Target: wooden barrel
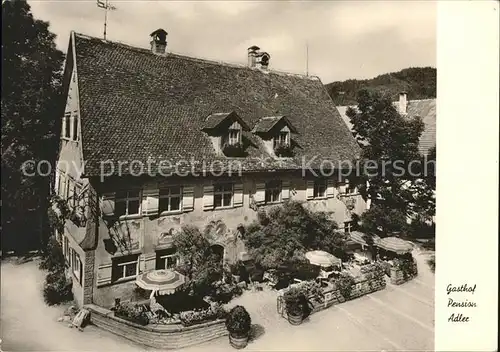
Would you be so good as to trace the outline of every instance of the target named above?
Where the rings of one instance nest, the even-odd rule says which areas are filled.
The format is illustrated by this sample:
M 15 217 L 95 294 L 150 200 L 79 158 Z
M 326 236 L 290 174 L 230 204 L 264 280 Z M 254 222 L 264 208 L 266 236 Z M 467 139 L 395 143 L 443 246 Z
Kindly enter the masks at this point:
M 290 315 L 289 313 L 288 318 L 288 320 L 291 325 L 299 325 L 301 324 L 303 319 L 302 315 Z
M 229 338 L 230 344 L 233 348 L 237 349 L 241 349 L 246 347 L 248 342 L 248 336 L 241 337 L 237 337 L 230 334 L 229 333 Z

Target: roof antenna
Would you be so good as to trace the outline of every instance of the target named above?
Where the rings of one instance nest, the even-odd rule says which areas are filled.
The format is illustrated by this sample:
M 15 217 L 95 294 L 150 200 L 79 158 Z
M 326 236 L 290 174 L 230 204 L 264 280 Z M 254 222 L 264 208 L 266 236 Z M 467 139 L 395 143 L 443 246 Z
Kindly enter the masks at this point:
M 107 14 L 108 10 L 116 10 L 116 7 L 112 6 L 114 5 L 109 4 L 108 0 L 95 0 L 97 1 L 97 5 L 99 8 L 103 8 L 105 13 L 104 24 L 104 30 L 103 37 L 104 35 L 104 40 L 106 40 L 107 18 Z
M 306 76 L 309 76 L 309 68 L 308 70 L 309 62 L 308 64 L 309 58 L 309 51 L 308 47 L 309 49 L 308 41 L 306 41 Z

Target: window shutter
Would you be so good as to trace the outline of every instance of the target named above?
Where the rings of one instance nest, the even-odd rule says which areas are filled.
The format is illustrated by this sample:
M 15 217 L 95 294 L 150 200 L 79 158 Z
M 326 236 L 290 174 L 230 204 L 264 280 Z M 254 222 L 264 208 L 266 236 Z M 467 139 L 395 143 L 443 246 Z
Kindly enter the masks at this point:
M 234 191 L 233 206 L 235 207 L 239 207 L 243 206 L 243 184 L 241 183 L 237 183 L 235 184 L 234 185 Z
M 182 190 L 182 210 L 185 211 L 193 211 L 194 209 L 194 187 L 192 186 L 184 186 Z
M 204 210 L 212 210 L 214 206 L 214 189 L 213 185 L 205 185 L 204 188 L 203 200 L 203 204 Z
M 74 190 L 75 192 L 74 182 L 69 178 L 67 179 L 68 183 L 67 188 L 68 186 L 67 202 L 68 206 L 72 209 L 74 208 L 75 201 L 74 200 L 75 194 Z
M 282 184 L 282 200 L 286 200 L 290 199 L 290 181 L 283 181 Z
M 257 204 L 264 203 L 265 201 L 265 183 L 256 183 L 256 191 L 254 197 L 254 199 Z
M 81 260 L 79 260 L 79 282 L 83 284 L 82 278 L 83 280 L 83 264 Z
M 327 198 L 330 198 L 334 197 L 334 180 L 332 179 L 328 179 L 327 182 L 327 188 L 326 192 Z
M 314 196 L 314 181 L 312 180 L 308 180 L 307 183 L 307 188 L 306 195 L 307 199 L 312 199 Z
M 110 284 L 112 280 L 112 263 L 107 263 L 109 264 L 105 264 L 99 265 L 97 272 L 97 285 L 98 287 L 103 285 Z
M 157 189 L 146 189 L 141 193 L 143 194 L 142 201 L 142 214 L 146 216 L 151 216 L 156 215 L 158 214 L 159 206 L 159 190 Z
M 143 272 L 147 272 L 153 270 L 155 270 L 156 266 L 156 252 L 152 254 L 142 255 L 140 258 L 140 271 Z
M 107 194 L 103 194 L 101 204 L 101 210 L 103 215 L 106 216 L 112 216 L 114 215 L 115 203 L 115 193 L 105 193 Z

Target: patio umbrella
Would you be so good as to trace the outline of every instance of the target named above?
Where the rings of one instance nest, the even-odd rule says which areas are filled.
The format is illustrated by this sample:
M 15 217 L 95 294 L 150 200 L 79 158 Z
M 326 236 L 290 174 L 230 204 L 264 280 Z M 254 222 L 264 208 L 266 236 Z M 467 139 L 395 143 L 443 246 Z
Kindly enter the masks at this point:
M 350 236 L 350 240 L 361 245 L 366 246 L 368 245 L 364 237 L 365 235 L 364 233 L 357 231 L 353 231 L 349 234 Z M 379 237 L 375 235 L 372 236 L 374 245 L 378 244 L 377 243 L 380 239 L 380 237 Z
M 155 270 L 139 275 L 136 280 L 136 284 L 140 287 L 146 290 L 152 290 L 152 296 L 155 292 L 160 295 L 171 294 L 175 292 L 178 287 L 185 283 L 185 277 L 181 274 L 173 270 Z
M 409 242 L 396 237 L 385 237 L 387 238 L 383 238 L 376 242 L 376 246 L 385 250 L 397 253 L 398 254 L 402 254 L 410 252 L 414 249 L 411 243 Z
M 310 251 L 305 253 L 305 257 L 308 259 L 311 264 L 324 267 L 328 267 L 337 265 L 341 265 L 341 260 L 333 255 L 327 252 L 319 250 L 314 250 L 316 251 Z

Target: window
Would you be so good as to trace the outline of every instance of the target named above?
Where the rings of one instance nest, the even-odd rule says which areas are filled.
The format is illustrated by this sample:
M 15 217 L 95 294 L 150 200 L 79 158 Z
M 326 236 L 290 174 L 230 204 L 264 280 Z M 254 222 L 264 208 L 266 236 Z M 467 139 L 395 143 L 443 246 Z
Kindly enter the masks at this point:
M 233 196 L 233 184 L 231 183 L 226 183 L 224 184 L 218 184 L 214 185 L 214 208 L 230 207 L 232 206 Z
M 66 138 L 70 138 L 71 128 L 71 115 L 70 113 L 66 113 L 64 117 L 64 126 L 63 137 Z
M 265 203 L 277 203 L 281 201 L 281 197 L 282 185 L 281 181 L 277 180 L 272 180 L 274 181 L 270 181 L 266 182 L 265 195 Z
M 71 261 L 70 265 L 73 273 L 75 277 L 81 284 L 82 277 L 81 277 L 83 270 L 83 266 L 79 255 L 75 250 L 71 249 Z
M 138 276 L 138 255 L 133 255 L 129 256 L 126 256 L 113 259 L 112 272 L 112 281 L 114 282 L 123 279 L 132 278 Z
M 115 202 L 115 213 L 117 216 L 134 215 L 138 215 L 140 210 L 140 190 L 133 190 L 131 191 L 121 191 L 116 193 Z
M 69 250 L 69 243 L 68 238 L 64 236 L 63 243 L 63 252 L 67 262 L 69 263 L 70 259 Z
M 274 148 L 275 148 L 279 145 L 289 145 L 289 132 L 281 132 L 276 136 L 274 138 Z
M 230 129 L 228 135 L 228 144 L 231 145 L 235 145 L 241 142 L 241 134 L 239 129 Z
M 313 198 L 325 198 L 326 196 L 327 184 L 327 180 L 325 179 L 318 179 L 320 180 L 315 180 L 314 183 Z
M 72 120 L 73 125 L 72 138 L 75 141 L 79 140 L 78 139 L 78 118 L 77 114 L 74 114 Z
M 346 188 L 345 194 L 353 194 L 357 193 L 357 187 L 349 183 L 347 185 L 346 183 L 346 187 L 345 190 Z
M 344 232 L 349 233 L 353 230 L 353 222 L 351 221 L 346 221 L 348 222 L 344 222 Z
M 164 269 L 172 269 L 176 267 L 179 259 L 175 248 L 164 249 L 166 250 L 157 251 L 156 254 L 156 268 L 157 270 Z
M 71 178 L 67 177 L 65 178 L 66 180 L 64 194 L 63 193 L 64 197 L 62 197 L 66 200 L 68 200 L 70 193 L 71 185 L 72 181 Z
M 165 212 L 169 212 L 178 211 L 181 209 L 181 193 L 182 195 L 181 187 L 169 187 L 167 188 L 161 188 L 159 191 L 159 213 Z

